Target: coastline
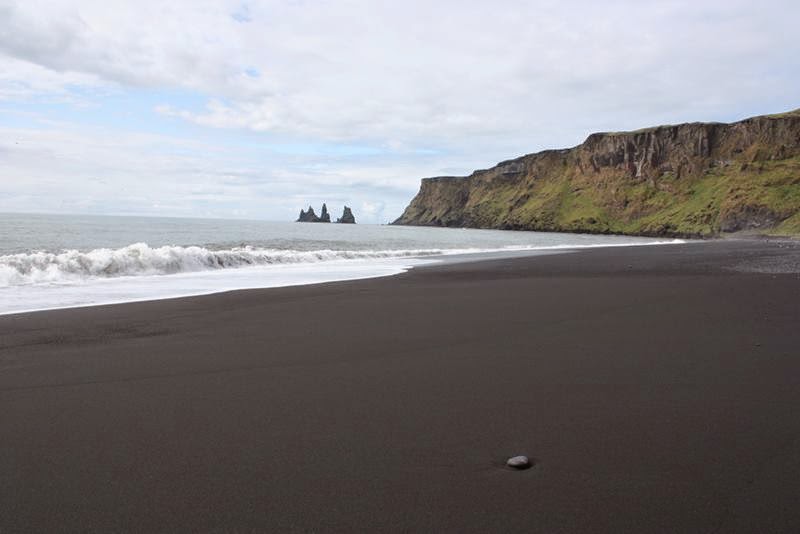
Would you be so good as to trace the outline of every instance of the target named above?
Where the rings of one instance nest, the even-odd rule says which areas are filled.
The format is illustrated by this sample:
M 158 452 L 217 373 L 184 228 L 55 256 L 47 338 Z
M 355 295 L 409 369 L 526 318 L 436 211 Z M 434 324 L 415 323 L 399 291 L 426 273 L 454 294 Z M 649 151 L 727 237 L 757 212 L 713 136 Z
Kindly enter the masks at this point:
M 0 531 L 326 531 L 592 532 L 653 531 L 795 532 L 800 526 L 794 498 L 800 491 L 799 359 L 800 249 L 794 242 L 723 240 L 672 246 L 630 247 L 428 266 L 392 277 L 0 316 L 0 431 L 4 435 L 0 465 Z M 521 473 L 506 470 L 502 462 L 518 453 L 534 458 L 535 467 Z
M 494 249 L 393 250 L 379 251 L 323 251 L 305 252 L 306 255 L 321 254 L 331 256 L 352 255 L 356 258 L 345 258 L 221 268 L 215 265 L 209 269 L 180 271 L 170 274 L 144 275 L 140 272 L 118 276 L 53 280 L 49 283 L 20 284 L 0 287 L 0 316 L 13 314 L 192 297 L 235 291 L 309 285 L 394 276 L 414 268 L 432 264 L 477 261 L 568 252 L 576 250 L 606 247 L 648 246 L 681 243 L 685 241 L 674 239 L 667 241 L 651 241 L 618 243 L 570 244 L 525 246 Z M 152 253 L 152 249 L 143 244 L 135 244 L 119 250 L 141 247 Z M 171 247 L 185 252 L 192 247 Z M 71 258 L 68 262 L 81 264 L 80 259 Z M 373 255 L 372 259 L 362 258 L 358 255 Z M 97 250 L 84 255 L 86 260 Z M 213 251 L 204 251 L 213 256 Z

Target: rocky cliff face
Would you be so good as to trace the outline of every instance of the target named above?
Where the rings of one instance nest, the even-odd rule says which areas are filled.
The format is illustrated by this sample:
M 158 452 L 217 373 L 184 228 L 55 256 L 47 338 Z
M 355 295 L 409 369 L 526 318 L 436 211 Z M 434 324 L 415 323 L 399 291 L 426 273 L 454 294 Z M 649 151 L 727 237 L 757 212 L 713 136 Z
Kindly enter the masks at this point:
M 317 216 L 312 207 L 310 205 L 307 212 L 301 209 L 299 216 L 296 222 L 318 222 L 329 223 L 331 222 L 331 218 L 325 203 L 323 203 L 320 216 Z
M 321 211 L 321 214 L 319 218 L 319 222 L 331 222 L 331 218 L 326 205 L 327 204 L 323 203 Z
M 310 205 L 308 211 L 301 210 L 298 218 L 296 222 L 322 222 L 321 218 L 317 216 L 313 209 Z
M 355 224 L 356 222 L 355 218 L 350 208 L 344 205 L 343 212 L 341 217 L 337 219 L 337 223 L 351 224 Z
M 423 179 L 419 192 L 395 224 L 675 236 L 708 236 L 744 230 L 781 234 L 800 234 L 800 110 L 789 113 L 751 118 L 733 124 L 695 123 L 651 128 L 632 132 L 591 134 L 582 145 L 569 149 L 544 151 L 501 163 L 491 169 L 476 171 L 468 177 L 442 177 Z
M 325 203 L 323 203 L 320 216 L 317 216 L 313 209 L 310 205 L 308 211 L 301 210 L 298 218 L 296 222 L 314 222 L 331 223 L 331 217 L 329 212 Z M 349 207 L 345 206 L 341 217 L 336 220 L 337 223 L 343 223 L 354 224 L 356 223 L 354 215 Z

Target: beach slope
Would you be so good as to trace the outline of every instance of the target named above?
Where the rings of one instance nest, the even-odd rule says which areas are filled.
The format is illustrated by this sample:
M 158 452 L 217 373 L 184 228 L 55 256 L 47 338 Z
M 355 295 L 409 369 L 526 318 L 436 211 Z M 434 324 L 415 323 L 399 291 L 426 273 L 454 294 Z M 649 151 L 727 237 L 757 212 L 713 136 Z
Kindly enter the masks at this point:
M 586 250 L 575 253 L 421 268 L 396 277 L 290 288 L 242 291 L 200 297 L 4 316 L 0 321 L 0 532 L 118 531 L 445 532 L 800 532 L 800 328 L 800 248 L 792 242 L 719 241 L 695 244 Z M 534 460 L 533 468 L 515 472 L 503 466 L 506 459 L 521 453 Z

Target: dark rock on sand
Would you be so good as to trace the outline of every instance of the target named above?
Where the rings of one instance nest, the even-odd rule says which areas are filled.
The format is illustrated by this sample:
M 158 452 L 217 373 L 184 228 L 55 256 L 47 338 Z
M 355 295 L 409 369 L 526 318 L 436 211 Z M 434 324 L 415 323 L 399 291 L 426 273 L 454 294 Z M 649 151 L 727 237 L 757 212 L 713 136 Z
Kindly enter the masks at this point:
M 506 465 L 511 468 L 520 470 L 529 468 L 531 465 L 529 458 L 523 455 L 519 455 L 511 458 L 507 460 Z

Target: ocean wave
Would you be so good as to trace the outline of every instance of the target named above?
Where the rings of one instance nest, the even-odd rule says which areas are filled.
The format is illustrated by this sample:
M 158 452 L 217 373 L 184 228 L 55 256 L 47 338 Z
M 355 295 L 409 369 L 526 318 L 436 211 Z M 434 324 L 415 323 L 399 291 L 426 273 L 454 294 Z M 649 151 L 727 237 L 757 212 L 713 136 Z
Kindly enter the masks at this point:
M 512 246 L 496 249 L 465 248 L 461 249 L 337 250 L 330 249 L 306 251 L 260 248 L 247 246 L 218 250 L 197 246 L 171 246 L 151 247 L 145 243 L 137 243 L 116 249 L 101 248 L 85 252 L 69 250 L 58 253 L 40 252 L 0 255 L 0 288 L 5 287 L 41 284 L 57 284 L 122 277 L 164 275 L 246 267 L 324 262 L 339 260 L 369 260 L 436 256 L 488 252 L 540 251 L 553 250 L 683 243 L 683 240 L 676 239 L 668 241 L 652 241 L 636 243 L 609 243 Z
M 144 243 L 138 243 L 117 249 L 102 248 L 86 252 L 71 249 L 60 253 L 36 252 L 0 256 L 0 287 L 34 284 L 74 282 L 88 279 L 161 275 L 255 266 L 322 262 L 337 260 L 399 258 L 439 255 L 447 252 L 439 249 L 401 250 L 323 250 L 306 251 L 263 249 L 248 246 L 222 250 L 212 250 L 197 246 L 171 246 L 151 247 Z

